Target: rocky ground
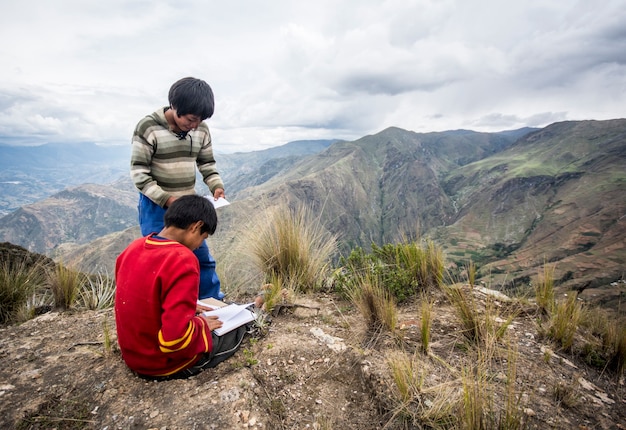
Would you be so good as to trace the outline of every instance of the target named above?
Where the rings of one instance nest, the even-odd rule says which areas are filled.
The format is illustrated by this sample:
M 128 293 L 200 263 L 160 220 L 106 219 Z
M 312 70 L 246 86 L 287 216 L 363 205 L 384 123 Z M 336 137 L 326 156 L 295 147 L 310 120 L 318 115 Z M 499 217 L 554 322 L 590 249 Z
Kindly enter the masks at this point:
M 367 335 L 362 317 L 348 304 L 333 296 L 301 297 L 297 302 L 301 306 L 287 309 L 276 316 L 260 335 L 249 338 L 237 354 L 217 367 L 188 380 L 149 382 L 135 376 L 125 367 L 115 343 L 113 311 L 49 312 L 25 323 L 0 329 L 0 428 L 22 429 L 239 429 L 383 429 L 424 428 L 407 410 L 422 411 L 423 423 L 442 398 L 448 405 L 456 405 L 462 391 L 462 366 L 472 360 L 460 341 L 459 325 L 449 304 L 440 297 L 433 308 L 432 343 L 429 356 L 415 351 L 419 344 L 419 311 L 414 304 L 400 308 L 400 337 Z M 496 388 L 488 406 L 495 411 L 506 403 L 505 388 L 510 362 L 516 362 L 515 390 L 520 421 L 526 428 L 585 429 L 626 429 L 626 404 L 624 380 L 607 371 L 598 371 L 540 341 L 531 311 L 517 317 L 509 330 L 511 344 L 518 353 L 516 360 L 498 358 L 489 370 L 489 380 Z M 420 363 L 415 369 L 421 378 L 421 389 L 408 407 L 403 409 L 390 370 L 389 359 L 405 354 Z M 450 416 L 459 418 L 456 408 Z

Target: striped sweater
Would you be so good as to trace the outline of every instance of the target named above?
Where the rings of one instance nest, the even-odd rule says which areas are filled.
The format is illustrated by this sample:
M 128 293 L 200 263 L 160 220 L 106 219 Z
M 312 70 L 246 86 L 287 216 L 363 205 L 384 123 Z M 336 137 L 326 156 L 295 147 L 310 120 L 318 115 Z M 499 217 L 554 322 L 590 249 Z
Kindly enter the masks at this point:
M 115 273 L 116 277 L 115 312 L 118 341 L 123 359 L 129 368 L 143 375 L 158 376 L 167 376 L 192 366 L 203 354 L 212 351 L 212 334 L 205 320 L 195 314 L 199 281 L 199 261 L 190 250 L 178 242 L 150 235 L 133 241 L 117 258 Z
M 196 129 L 191 131 L 181 138 L 171 131 L 165 116 L 165 107 L 143 118 L 138 124 L 133 134 L 130 172 L 131 178 L 138 190 L 163 208 L 170 196 L 178 197 L 195 193 L 196 173 L 196 165 L 211 193 L 217 188 L 224 188 L 223 182 L 216 169 L 209 129 L 204 121 Z

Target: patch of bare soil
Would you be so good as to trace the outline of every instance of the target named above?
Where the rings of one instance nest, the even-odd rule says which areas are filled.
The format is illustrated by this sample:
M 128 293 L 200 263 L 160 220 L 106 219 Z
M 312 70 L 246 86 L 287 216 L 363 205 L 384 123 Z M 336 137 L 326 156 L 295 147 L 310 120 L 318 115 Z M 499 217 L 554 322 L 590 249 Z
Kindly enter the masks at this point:
M 23 324 L 0 329 L 0 427 L 20 429 L 236 429 L 240 428 L 295 429 L 375 429 L 428 428 L 400 407 L 399 395 L 390 372 L 389 359 L 403 353 L 422 362 L 422 409 L 431 408 L 438 395 L 446 394 L 453 405 L 462 389 L 461 367 L 471 359 L 462 344 L 458 323 L 448 303 L 438 300 L 433 310 L 432 343 L 429 357 L 416 351 L 420 346 L 417 305 L 407 305 L 400 310 L 401 337 L 367 335 L 362 317 L 346 303 L 334 297 L 303 297 L 298 302 L 302 307 L 290 308 L 273 317 L 264 334 L 248 338 L 235 357 L 188 380 L 152 382 L 138 378 L 125 367 L 115 343 L 113 310 L 45 314 Z M 516 385 L 523 421 L 527 428 L 588 429 L 626 428 L 626 404 L 623 381 L 606 372 L 602 373 L 560 353 L 550 351 L 540 341 L 531 315 L 520 315 L 508 331 L 518 352 Z M 500 359 L 490 370 L 489 379 L 504 387 L 507 373 L 507 359 Z M 492 396 L 496 404 L 505 401 L 500 392 Z M 107 333 L 113 345 L 108 348 Z

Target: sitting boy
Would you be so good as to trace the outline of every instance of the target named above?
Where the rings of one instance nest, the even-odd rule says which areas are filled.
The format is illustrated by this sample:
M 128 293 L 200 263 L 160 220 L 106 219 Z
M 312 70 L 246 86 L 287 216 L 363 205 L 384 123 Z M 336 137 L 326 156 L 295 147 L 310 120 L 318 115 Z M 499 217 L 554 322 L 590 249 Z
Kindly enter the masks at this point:
M 206 368 L 213 367 L 236 352 L 246 332 L 245 325 L 220 337 L 211 332 L 223 325 L 217 318 L 197 314 L 197 303 L 200 278 L 199 262 L 193 252 L 216 230 L 217 218 L 213 205 L 206 198 L 196 195 L 187 195 L 176 199 L 164 214 L 164 227 L 161 231 L 133 241 L 118 257 L 116 263 L 116 283 L 115 312 L 118 340 L 122 356 L 128 367 L 140 376 L 155 379 L 183 378 L 194 375 Z

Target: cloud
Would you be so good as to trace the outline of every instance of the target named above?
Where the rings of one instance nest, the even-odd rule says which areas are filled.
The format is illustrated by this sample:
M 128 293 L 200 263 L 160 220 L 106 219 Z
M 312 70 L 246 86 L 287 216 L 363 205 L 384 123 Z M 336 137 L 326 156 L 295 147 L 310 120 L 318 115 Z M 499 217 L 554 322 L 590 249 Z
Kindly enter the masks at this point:
M 363 0 L 303 2 L 243 0 L 217 3 L 194 0 L 147 2 L 142 0 L 98 2 L 34 0 L 30 2 L 6 2 L 0 6 L 0 35 L 6 42 L 0 48 L 0 134 L 13 141 L 93 141 L 105 143 L 126 143 L 139 118 L 166 104 L 169 86 L 182 76 L 196 76 L 210 83 L 216 95 L 216 113 L 209 121 L 217 150 L 255 150 L 296 140 L 332 138 L 353 139 L 393 126 L 424 132 L 464 128 L 493 131 L 525 126 L 540 126 L 566 119 L 607 119 L 623 116 L 623 101 L 626 95 L 626 3 L 622 0 L 571 3 L 552 0 L 520 2 L 440 0 Z

